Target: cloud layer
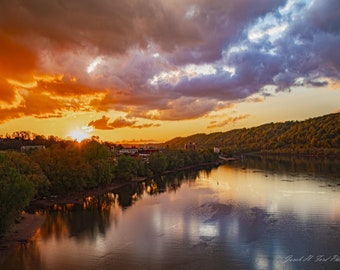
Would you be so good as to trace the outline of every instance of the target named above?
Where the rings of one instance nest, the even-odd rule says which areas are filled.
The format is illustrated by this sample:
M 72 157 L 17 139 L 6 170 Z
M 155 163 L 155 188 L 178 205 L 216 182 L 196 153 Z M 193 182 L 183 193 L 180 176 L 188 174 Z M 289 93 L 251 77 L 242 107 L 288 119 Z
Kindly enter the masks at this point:
M 112 120 L 105 116 L 88 124 L 99 129 L 112 129 L 122 127 L 142 128 L 154 125 L 138 125 L 137 118 L 156 120 L 173 120 L 194 119 L 230 106 L 234 103 L 251 98 L 255 94 L 266 96 L 266 87 L 273 86 L 278 91 L 283 91 L 295 86 L 314 86 L 339 85 L 340 73 L 340 2 L 336 0 L 289 0 L 285 1 L 259 0 L 170 0 L 166 1 L 120 0 L 47 1 L 35 0 L 25 1 L 0 1 L 0 123 L 25 116 L 45 117 L 61 117 L 71 111 L 95 111 L 105 113 L 112 111 L 124 112 L 126 117 Z M 233 118 L 225 121 L 235 121 L 249 115 Z M 212 123 L 210 127 L 223 125 L 226 123 Z

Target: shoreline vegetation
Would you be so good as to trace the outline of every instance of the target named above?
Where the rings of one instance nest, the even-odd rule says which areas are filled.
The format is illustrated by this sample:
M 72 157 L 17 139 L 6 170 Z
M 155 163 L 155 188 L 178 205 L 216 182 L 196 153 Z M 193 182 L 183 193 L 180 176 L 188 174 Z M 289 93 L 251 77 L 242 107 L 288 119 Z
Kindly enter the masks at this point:
M 331 114 L 301 121 L 289 121 L 282 123 L 271 123 L 252 128 L 246 128 L 208 134 L 196 134 L 191 136 L 175 138 L 162 144 L 126 147 L 112 143 L 100 141 L 99 137 L 93 137 L 81 142 L 65 140 L 53 136 L 47 137 L 26 131 L 15 132 L 11 135 L 0 136 L 0 253 L 5 254 L 13 244 L 3 244 L 5 240 L 18 242 L 14 235 L 18 232 L 17 226 L 24 228 L 26 223 L 39 225 L 39 221 L 27 214 L 22 217 L 22 212 L 30 205 L 47 208 L 56 203 L 78 202 L 86 197 L 104 193 L 135 182 L 172 172 L 220 162 L 219 156 L 232 160 L 243 157 L 247 153 L 271 158 L 280 157 L 304 157 L 340 159 L 340 113 Z M 19 229 L 24 231 L 24 237 L 19 238 L 27 242 L 32 236 L 32 230 Z
M 152 149 L 149 154 L 129 153 L 122 153 L 95 139 L 90 139 L 79 143 L 74 141 L 56 140 L 38 148 L 31 148 L 27 151 L 20 151 L 9 150 L 0 152 L 0 238 L 6 235 L 13 225 L 14 221 L 21 212 L 33 200 L 39 200 L 51 197 L 57 198 L 65 194 L 84 193 L 97 188 L 109 185 L 120 185 L 133 180 L 162 174 L 166 172 L 210 162 L 216 162 L 219 155 L 212 150 L 198 150 Z
M 71 192 L 67 194 L 59 196 L 53 196 L 48 198 L 44 198 L 34 199 L 30 201 L 29 206 L 35 209 L 40 210 L 49 210 L 53 205 L 70 204 L 74 203 L 75 204 L 82 202 L 85 198 L 94 196 L 98 196 L 106 193 L 114 191 L 120 188 L 128 186 L 149 180 L 155 177 L 155 175 L 145 177 L 137 177 L 127 182 L 121 183 L 114 183 L 106 184 L 90 189 L 82 191 L 75 192 Z M 187 170 L 209 166 L 217 166 L 223 163 L 225 161 L 221 160 L 219 161 L 204 163 L 180 168 L 169 171 L 165 171 L 159 175 L 161 176 Z
M 12 231 L 4 238 L 0 238 L 1 242 L 0 247 L 0 265 L 2 265 L 9 256 L 14 253 L 17 248 L 21 245 L 27 245 L 32 239 L 41 225 L 45 222 L 45 215 L 40 213 L 31 214 L 33 213 L 22 212 L 16 220 L 16 223 Z M 149 177 L 137 177 L 128 182 L 122 183 L 112 183 L 103 185 L 87 190 L 69 193 L 64 195 L 45 198 L 34 199 L 30 201 L 29 206 L 40 210 L 50 210 L 55 205 L 70 204 L 75 203 L 75 204 L 83 202 L 86 197 L 99 196 L 106 193 L 111 192 L 123 187 L 131 185 L 135 183 L 143 182 L 153 178 L 154 176 Z M 209 166 L 216 166 L 222 164 L 221 160 L 213 162 L 203 163 L 195 165 L 179 168 L 169 171 L 165 171 L 160 175 L 165 175 L 191 169 Z
M 235 129 L 224 132 L 218 132 L 207 134 L 196 134 L 186 137 L 177 137 L 163 144 L 172 148 L 177 148 L 189 142 L 193 142 L 201 148 L 204 149 L 215 147 L 220 148 L 223 153 L 230 156 L 237 155 L 241 153 L 255 153 L 279 155 L 306 156 L 319 156 L 332 158 L 336 159 L 340 159 L 340 113 L 334 113 L 309 119 L 302 121 L 290 121 L 275 123 L 269 123 L 250 128 Z

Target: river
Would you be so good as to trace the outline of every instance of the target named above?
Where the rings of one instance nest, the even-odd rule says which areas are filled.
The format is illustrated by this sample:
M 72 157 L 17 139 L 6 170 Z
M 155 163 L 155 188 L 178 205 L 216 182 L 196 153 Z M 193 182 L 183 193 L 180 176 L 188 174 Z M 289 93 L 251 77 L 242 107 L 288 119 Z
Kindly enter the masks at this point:
M 247 158 L 242 160 L 203 170 L 182 172 L 176 175 L 169 175 L 143 183 L 136 183 L 97 197 L 88 197 L 81 203 L 55 206 L 53 210 L 44 213 L 46 220 L 29 243 L 18 248 L 15 254 L 7 259 L 1 269 L 35 269 L 65 270 L 85 269 L 255 269 L 340 269 L 340 162 L 323 160 L 293 159 L 286 158 L 278 159 Z

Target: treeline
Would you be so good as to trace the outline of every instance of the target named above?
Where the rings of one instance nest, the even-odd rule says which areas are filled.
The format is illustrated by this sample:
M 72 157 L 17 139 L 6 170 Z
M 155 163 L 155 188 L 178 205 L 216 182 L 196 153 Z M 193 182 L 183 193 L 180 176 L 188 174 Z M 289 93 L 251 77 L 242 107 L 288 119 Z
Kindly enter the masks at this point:
M 257 152 L 265 154 L 284 154 L 291 155 L 314 156 L 318 155 L 325 156 L 340 157 L 340 113 L 336 113 L 310 119 L 303 121 L 289 121 L 281 123 L 271 123 L 251 128 L 246 128 L 233 130 L 226 132 L 222 132 L 207 134 L 197 134 L 183 138 L 176 138 L 164 143 L 173 148 L 181 148 L 185 144 L 191 142 L 195 143 L 198 149 L 205 149 L 213 147 L 218 147 L 226 154 L 230 155 L 242 153 Z
M 50 144 L 46 143 L 45 149 L 32 149 L 24 153 L 17 151 L 0 151 L 0 236 L 4 234 L 13 223 L 18 214 L 25 208 L 32 199 L 64 194 L 93 188 L 102 185 L 130 181 L 138 177 L 145 177 L 160 174 L 166 171 L 216 161 L 219 157 L 211 150 L 199 151 L 167 150 L 151 154 L 148 159 L 123 155 L 117 156 L 115 152 L 106 144 L 93 139 L 84 141 L 80 143 L 73 141 L 65 141 L 59 139 Z

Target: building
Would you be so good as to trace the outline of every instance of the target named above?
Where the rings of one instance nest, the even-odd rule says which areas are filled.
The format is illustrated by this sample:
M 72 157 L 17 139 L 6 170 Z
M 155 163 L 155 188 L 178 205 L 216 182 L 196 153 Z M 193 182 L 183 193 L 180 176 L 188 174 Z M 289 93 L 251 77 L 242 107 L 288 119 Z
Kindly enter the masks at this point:
M 119 150 L 118 149 L 118 153 L 119 155 L 123 154 L 134 155 L 138 154 L 138 149 L 136 148 L 124 148 Z
M 45 149 L 45 146 L 43 145 L 30 145 L 26 146 L 21 146 L 20 151 L 23 152 L 30 152 L 28 151 L 39 149 L 39 150 L 41 149 Z

